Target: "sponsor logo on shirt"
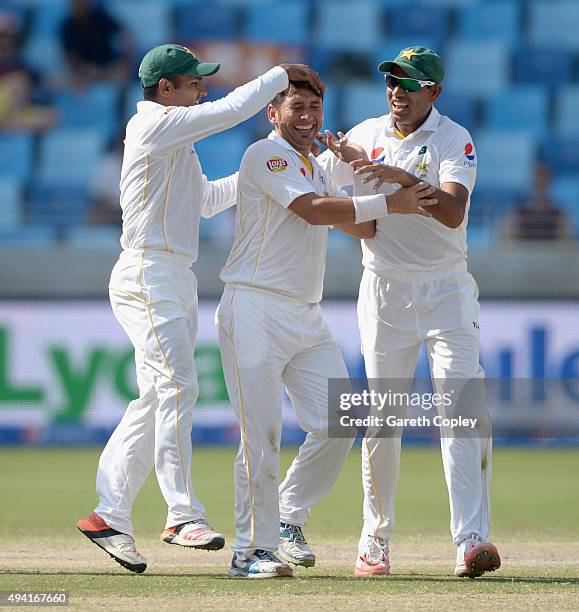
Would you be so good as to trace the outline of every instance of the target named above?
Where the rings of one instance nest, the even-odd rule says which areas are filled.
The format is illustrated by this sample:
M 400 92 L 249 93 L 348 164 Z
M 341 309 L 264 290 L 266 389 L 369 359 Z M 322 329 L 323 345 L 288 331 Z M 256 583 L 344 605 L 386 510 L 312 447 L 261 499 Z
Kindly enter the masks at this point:
M 302 167 L 300 167 L 300 172 L 304 177 L 306 176 L 306 172 L 304 168 Z
M 284 159 L 280 157 L 273 157 L 268 160 L 266 164 L 269 170 L 273 172 L 285 171 L 288 166 L 288 162 Z
M 385 158 L 384 149 L 383 147 L 379 147 L 374 149 L 371 153 L 370 158 L 371 161 L 378 162 L 380 163 L 383 162 Z
M 175 109 L 175 106 L 167 106 L 165 109 L 164 113 L 162 114 L 167 115 L 171 112 L 171 111 Z
M 426 154 L 427 150 L 427 146 L 425 145 L 423 145 L 420 150 L 419 149 L 418 155 L 422 155 Z
M 468 160 L 473 161 L 475 158 L 474 149 L 472 144 L 468 142 L 465 146 L 465 156 L 466 156 Z

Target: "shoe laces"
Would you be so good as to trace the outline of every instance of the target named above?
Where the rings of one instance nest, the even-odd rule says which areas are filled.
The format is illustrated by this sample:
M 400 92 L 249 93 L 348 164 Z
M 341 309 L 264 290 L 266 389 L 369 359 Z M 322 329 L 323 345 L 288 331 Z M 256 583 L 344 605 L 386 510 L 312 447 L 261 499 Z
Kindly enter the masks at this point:
M 255 550 L 254 556 L 261 561 L 269 561 L 277 563 L 280 563 L 280 560 L 273 552 L 265 550 Z
M 285 524 L 284 529 L 289 530 L 289 534 L 290 540 L 297 544 L 301 544 L 306 545 L 307 543 L 301 527 L 295 525 L 289 524 Z
M 386 551 L 387 545 L 386 541 L 382 538 L 377 536 L 369 536 L 368 541 L 368 557 L 373 561 L 379 561 L 386 556 Z

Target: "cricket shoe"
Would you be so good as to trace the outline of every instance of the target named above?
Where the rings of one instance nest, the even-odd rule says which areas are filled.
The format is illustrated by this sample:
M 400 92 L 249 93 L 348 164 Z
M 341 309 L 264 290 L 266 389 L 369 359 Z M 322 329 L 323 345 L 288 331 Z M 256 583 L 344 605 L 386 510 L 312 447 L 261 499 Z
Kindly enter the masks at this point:
M 454 574 L 459 577 L 465 577 L 474 578 L 482 576 L 485 572 L 494 571 L 501 567 L 501 561 L 499 553 L 497 549 L 492 543 L 485 541 L 477 534 L 473 534 L 464 540 L 457 548 L 457 559 Z
M 147 566 L 147 560 L 137 551 L 133 537 L 127 534 L 122 533 L 112 528 L 97 514 L 93 512 L 88 517 L 77 522 L 77 528 L 89 539 L 103 550 L 123 567 L 133 572 L 138 573 L 144 572 Z
M 293 572 L 292 568 L 281 560 L 272 552 L 264 550 L 258 549 L 247 559 L 240 559 L 236 553 L 234 553 L 229 571 L 229 576 L 234 577 L 255 579 L 274 578 L 293 577 Z
M 374 536 L 369 536 L 366 550 L 358 556 L 355 566 L 354 572 L 355 576 L 363 577 L 386 576 L 390 574 L 390 567 L 388 542 L 381 538 Z
M 315 564 L 315 555 L 308 545 L 302 531 L 301 527 L 287 523 L 280 523 L 280 541 L 278 555 L 286 562 L 305 567 L 313 567 Z
M 197 519 L 176 526 L 165 529 L 160 536 L 161 540 L 167 543 L 191 548 L 207 550 L 219 550 L 223 548 L 225 544 L 225 539 L 223 535 L 217 532 L 207 523 L 205 519 Z

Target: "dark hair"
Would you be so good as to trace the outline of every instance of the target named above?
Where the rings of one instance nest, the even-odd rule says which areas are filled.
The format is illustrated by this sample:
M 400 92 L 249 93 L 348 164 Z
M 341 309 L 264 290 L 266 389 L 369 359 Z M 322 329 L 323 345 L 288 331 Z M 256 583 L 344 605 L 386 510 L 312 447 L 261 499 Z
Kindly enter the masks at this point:
M 158 92 L 158 83 L 151 86 L 143 89 L 143 96 L 144 100 L 149 101 L 156 101 Z M 175 89 L 178 89 L 180 86 L 180 80 L 179 76 L 175 76 L 171 77 L 164 77 L 174 85 Z
M 274 97 L 270 103 L 272 105 L 276 108 L 279 108 L 287 97 L 293 94 L 298 90 L 303 89 L 309 90 L 316 95 L 323 101 L 324 93 L 319 94 L 313 89 L 309 82 L 305 81 L 290 81 L 288 88 L 283 91 L 279 93 Z

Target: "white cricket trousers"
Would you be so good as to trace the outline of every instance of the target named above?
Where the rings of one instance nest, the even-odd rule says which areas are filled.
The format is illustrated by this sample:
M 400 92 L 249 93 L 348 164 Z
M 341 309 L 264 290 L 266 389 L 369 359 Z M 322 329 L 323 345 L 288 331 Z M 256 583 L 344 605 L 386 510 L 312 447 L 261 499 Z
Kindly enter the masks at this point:
M 361 282 L 358 305 L 358 317 L 367 378 L 402 379 L 408 382 L 407 392 L 409 392 L 421 343 L 425 345 L 435 392 L 444 393 L 444 380 L 483 378 L 484 372 L 479 363 L 479 314 L 478 289 L 464 262 L 459 262 L 426 272 L 388 271 L 378 274 L 366 269 Z M 473 532 L 487 539 L 489 530 L 489 485 L 491 470 L 491 434 L 483 438 L 441 437 L 442 457 L 450 504 L 450 528 L 453 541 L 456 545 Z M 364 494 L 364 524 L 359 544 L 360 553 L 365 551 L 369 535 L 391 540 L 394 528 L 394 503 L 399 474 L 401 439 L 393 438 L 365 438 L 362 444 L 362 474 Z
M 197 378 L 194 360 L 194 349 L 197 330 L 197 281 L 191 269 L 191 260 L 182 256 L 148 250 L 124 250 L 112 272 L 109 288 L 113 312 L 134 346 L 139 397 L 130 403 L 123 417 L 108 442 L 100 458 L 97 474 L 97 492 L 100 502 L 95 510 L 112 528 L 133 536 L 131 513 L 135 498 L 154 465 L 160 488 L 168 506 L 167 528 L 204 516 L 204 507 L 196 498 L 191 481 L 191 433 L 193 412 L 198 394 Z
M 216 315 L 224 373 L 230 400 L 240 425 L 241 437 L 235 465 L 235 498 L 236 538 L 233 550 L 245 559 L 257 549 L 277 551 L 279 542 L 279 520 L 301 526 L 306 523 L 310 508 L 327 493 L 335 481 L 353 443 L 352 439 L 328 439 L 328 378 L 348 378 L 342 355 L 324 320 L 319 304 L 310 304 L 269 291 L 227 284 Z M 293 405 L 299 426 L 308 433 L 278 492 L 279 473 L 279 455 L 282 425 L 281 385 L 284 384 Z

